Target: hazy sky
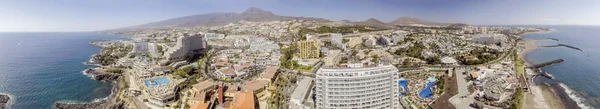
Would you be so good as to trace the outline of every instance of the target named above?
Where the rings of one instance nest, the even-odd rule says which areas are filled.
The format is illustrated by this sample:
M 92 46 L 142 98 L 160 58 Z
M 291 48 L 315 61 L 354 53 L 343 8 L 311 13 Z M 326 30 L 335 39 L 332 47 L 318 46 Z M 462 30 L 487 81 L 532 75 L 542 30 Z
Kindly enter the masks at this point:
M 403 16 L 415 17 L 431 21 L 457 23 L 465 23 L 473 25 L 524 25 L 533 24 L 556 25 L 600 25 L 600 0 L 587 0 L 583 1 L 571 0 L 455 0 L 337 0 L 0 0 L 0 32 L 13 32 L 34 31 L 41 32 L 64 31 L 89 31 L 119 28 L 190 15 L 214 12 L 242 12 L 251 7 L 257 7 L 281 15 L 296 16 L 319 17 L 334 20 L 341 20 L 346 19 L 356 21 L 365 20 L 369 18 L 376 18 L 386 23 Z

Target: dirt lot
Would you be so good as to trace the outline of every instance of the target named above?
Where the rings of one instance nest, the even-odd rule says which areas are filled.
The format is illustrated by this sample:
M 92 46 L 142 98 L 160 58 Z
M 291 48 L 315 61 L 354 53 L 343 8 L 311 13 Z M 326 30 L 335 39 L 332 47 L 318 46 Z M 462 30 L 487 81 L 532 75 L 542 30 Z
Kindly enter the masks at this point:
M 456 109 L 449 100 L 452 97 L 458 93 L 457 82 L 456 78 L 453 76 L 454 77 L 450 77 L 446 76 L 444 79 L 444 93 L 440 98 L 433 102 L 430 106 L 434 109 Z

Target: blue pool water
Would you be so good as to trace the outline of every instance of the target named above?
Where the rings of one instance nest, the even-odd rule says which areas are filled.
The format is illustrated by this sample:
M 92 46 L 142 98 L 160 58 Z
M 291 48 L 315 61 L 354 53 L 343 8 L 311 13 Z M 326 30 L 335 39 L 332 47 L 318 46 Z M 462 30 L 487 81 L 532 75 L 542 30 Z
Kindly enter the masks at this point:
M 432 97 L 432 92 L 431 88 L 434 84 L 435 86 L 435 82 L 430 82 L 428 81 L 425 89 L 424 89 L 419 93 L 419 97 L 424 98 L 422 99 L 427 99 L 431 97 Z
M 405 94 L 407 93 L 407 90 L 408 80 L 402 79 L 403 80 L 399 80 L 398 84 L 401 86 L 402 86 L 404 92 L 402 93 Z
M 400 79 L 398 83 L 403 89 L 403 93 L 398 94 L 398 97 L 402 97 L 404 93 L 405 95 L 407 92 L 407 88 L 406 87 L 408 83 L 408 80 L 402 79 L 401 80 Z
M 161 85 L 168 84 L 169 82 L 169 80 L 167 78 L 163 77 L 164 78 L 160 78 L 152 80 L 146 80 L 144 81 L 146 85 L 146 86 L 151 87 L 156 87 Z

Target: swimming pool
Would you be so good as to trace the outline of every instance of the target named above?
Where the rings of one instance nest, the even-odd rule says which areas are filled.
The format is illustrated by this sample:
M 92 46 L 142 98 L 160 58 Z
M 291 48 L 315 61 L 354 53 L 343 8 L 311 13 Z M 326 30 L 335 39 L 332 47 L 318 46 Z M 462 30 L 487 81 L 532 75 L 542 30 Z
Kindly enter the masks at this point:
M 400 79 L 398 83 L 401 87 L 402 85 L 403 90 L 403 94 L 406 94 L 407 92 L 407 90 L 408 80 L 402 79 L 401 80 Z
M 398 97 L 402 97 L 404 93 L 405 95 L 407 93 L 407 89 L 408 81 L 409 80 L 402 79 L 398 80 L 398 82 L 399 86 L 400 85 L 403 90 L 404 91 L 399 94 L 398 93 Z
M 419 97 L 424 98 L 422 99 L 427 99 L 432 97 L 432 92 L 431 88 L 434 84 L 435 86 L 435 82 L 432 82 L 428 81 L 426 86 L 425 89 L 424 89 L 419 93 Z
M 156 87 L 162 85 L 167 84 L 169 83 L 169 79 L 165 77 L 161 78 L 159 78 L 152 80 L 146 80 L 144 81 L 147 87 Z

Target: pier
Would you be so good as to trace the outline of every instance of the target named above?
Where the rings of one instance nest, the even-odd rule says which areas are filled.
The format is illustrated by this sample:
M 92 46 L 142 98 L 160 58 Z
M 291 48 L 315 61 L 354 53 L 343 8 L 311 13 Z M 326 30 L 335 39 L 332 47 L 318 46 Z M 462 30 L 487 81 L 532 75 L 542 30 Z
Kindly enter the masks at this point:
M 539 68 L 551 65 L 558 63 L 564 62 L 564 60 L 562 59 L 559 59 L 551 61 L 538 64 L 533 65 L 528 68 L 531 68 L 537 69 Z
M 572 46 L 570 45 L 562 44 L 557 44 L 559 45 L 544 46 L 541 47 L 557 47 L 562 46 L 573 49 L 581 51 L 583 51 L 583 50 L 577 47 Z

